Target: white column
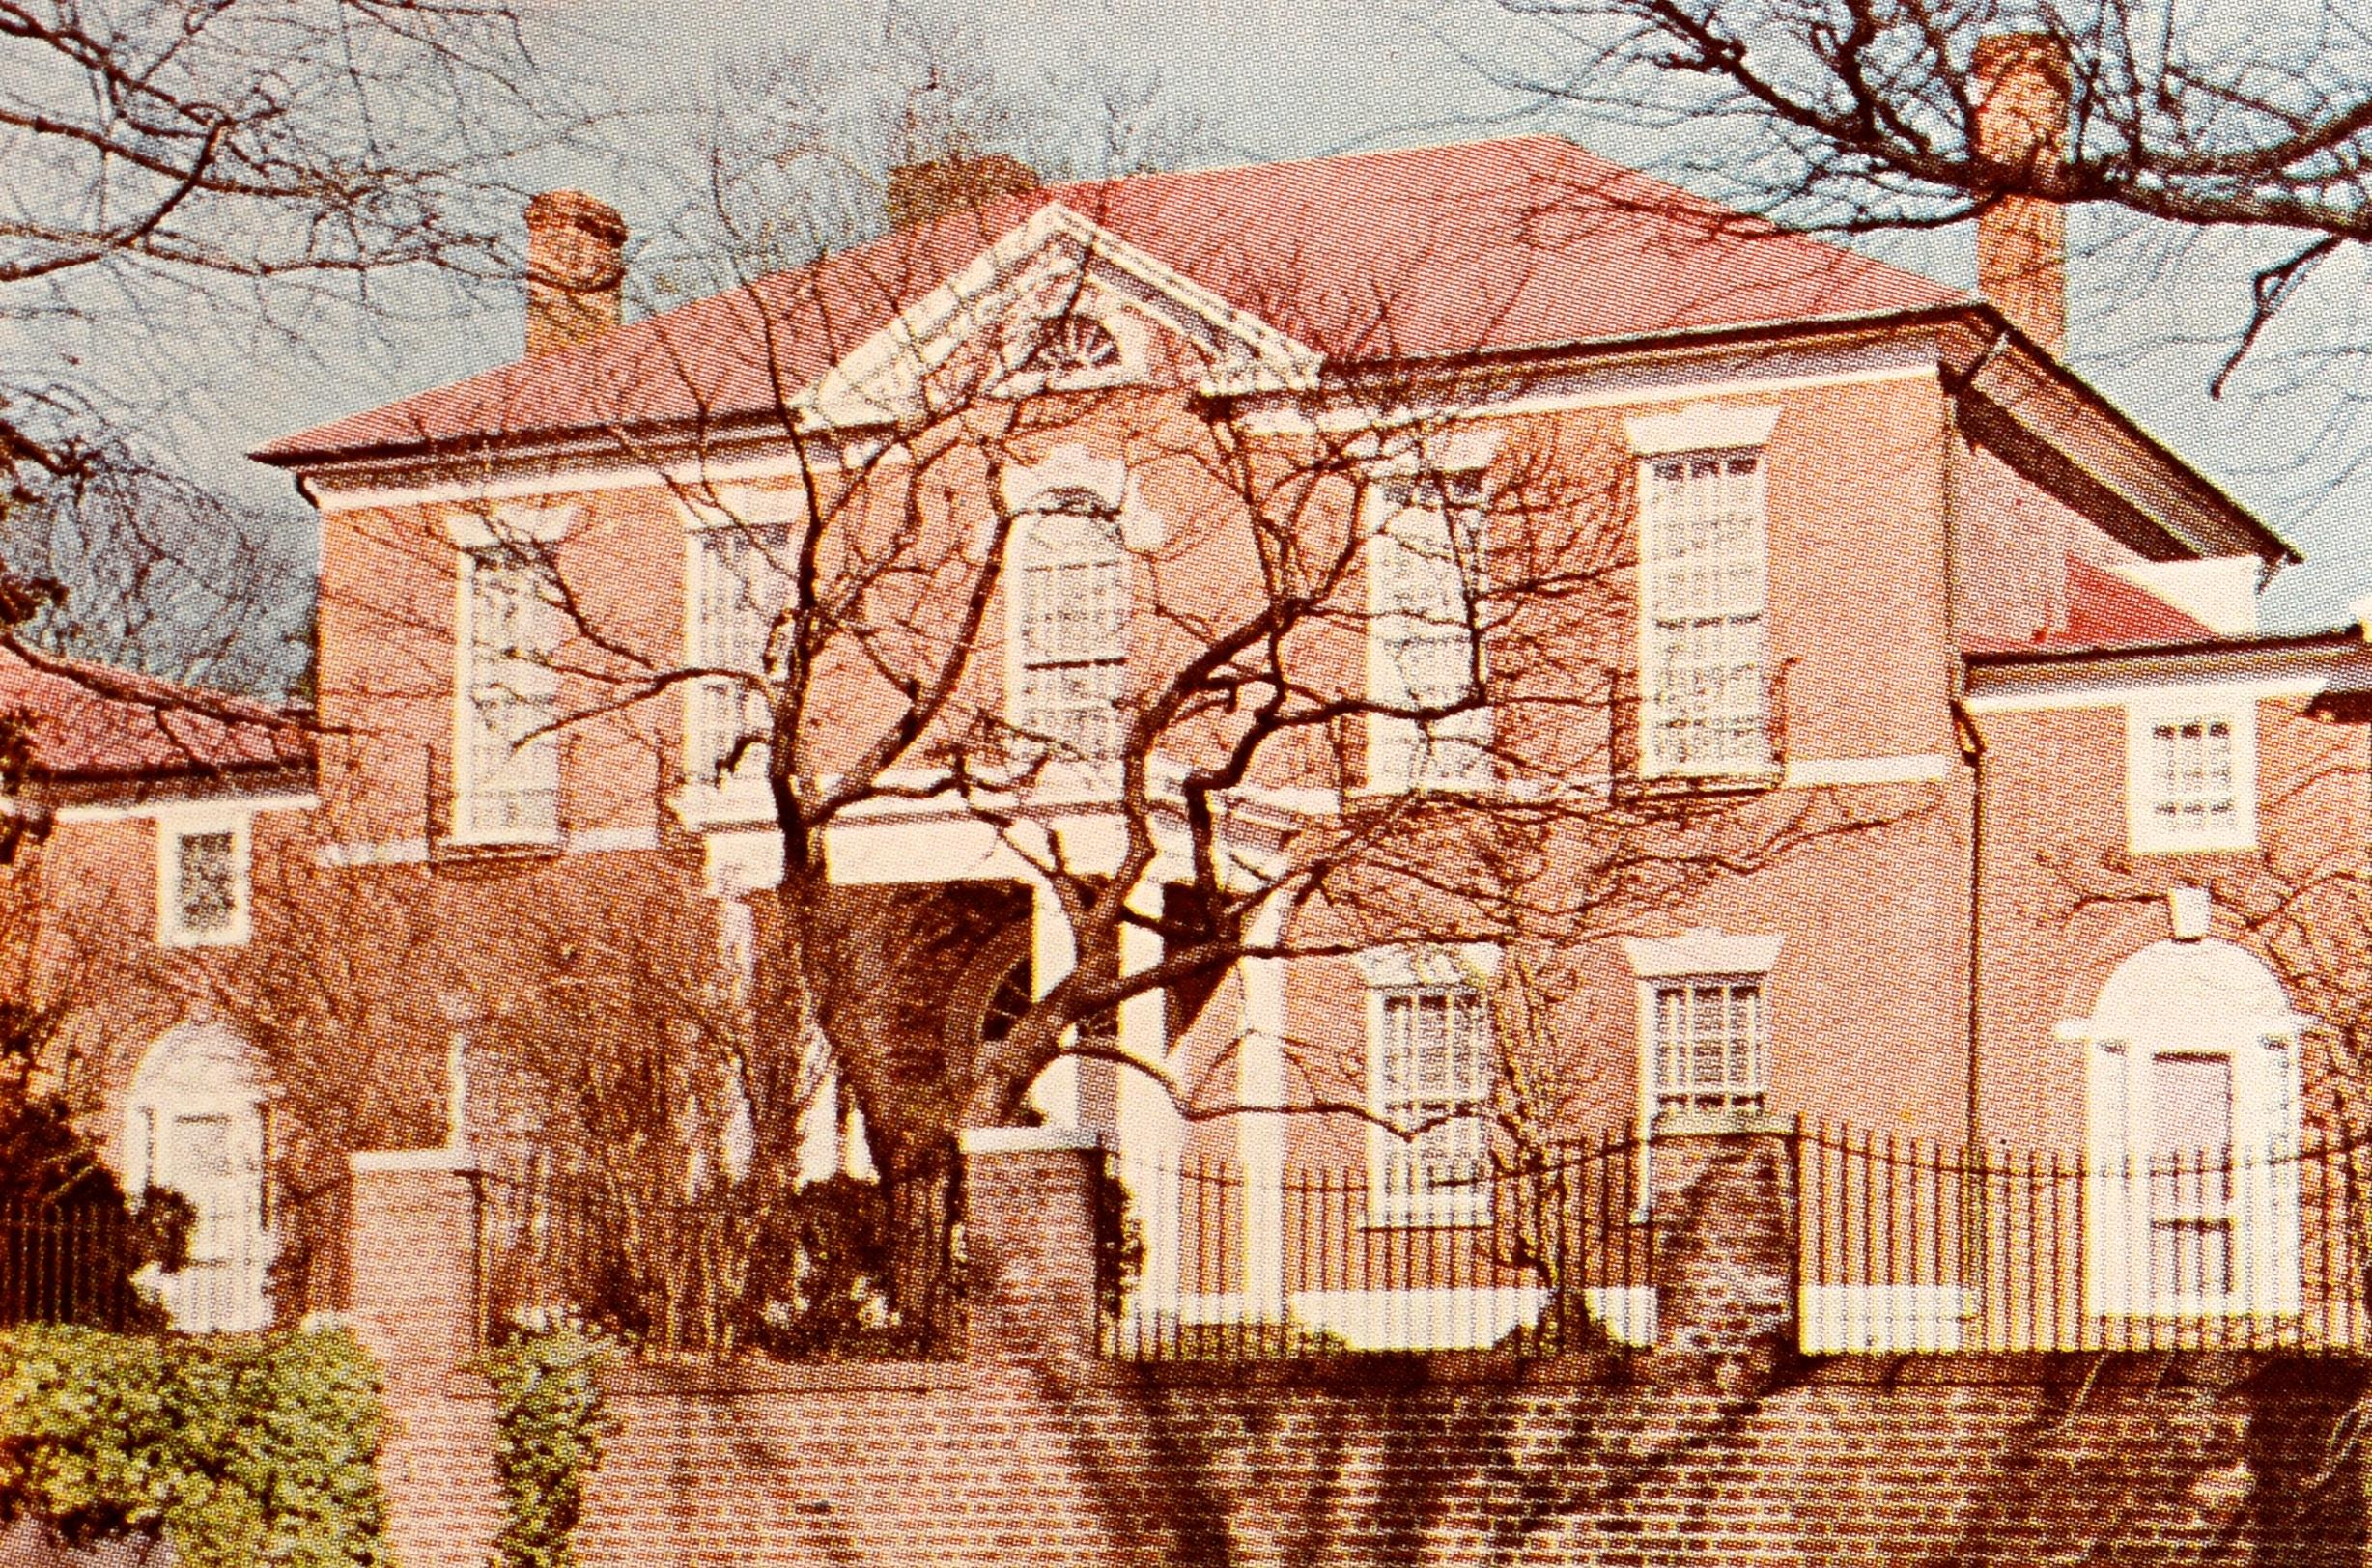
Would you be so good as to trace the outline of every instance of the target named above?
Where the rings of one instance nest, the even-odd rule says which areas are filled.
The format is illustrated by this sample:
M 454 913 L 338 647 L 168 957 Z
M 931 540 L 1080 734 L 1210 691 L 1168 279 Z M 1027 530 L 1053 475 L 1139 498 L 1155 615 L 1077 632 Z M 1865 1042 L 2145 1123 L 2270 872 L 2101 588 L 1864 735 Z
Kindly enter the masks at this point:
M 1070 973 L 1077 963 L 1074 937 L 1059 899 L 1051 887 L 1040 882 L 1033 886 L 1032 951 L 1033 996 L 1042 997 Z M 1080 1125 L 1078 1062 L 1064 1055 L 1049 1065 L 1031 1086 L 1030 1098 L 1050 1127 L 1076 1128 Z
M 1262 1318 L 1282 1318 L 1285 1312 L 1284 1201 L 1282 1183 L 1285 1149 L 1285 1118 L 1280 1114 L 1259 1112 L 1256 1107 L 1285 1105 L 1285 966 L 1279 958 L 1253 958 L 1238 963 L 1243 1003 L 1238 1050 L 1238 1099 L 1247 1111 L 1238 1117 L 1239 1157 L 1244 1183 L 1245 1287 L 1248 1309 Z M 1282 928 L 1284 909 L 1272 901 L 1251 924 L 1250 941 L 1260 946 L 1274 943 Z
M 1119 1175 L 1130 1193 L 1145 1249 L 1137 1299 L 1158 1312 L 1173 1307 L 1180 1290 L 1178 1164 L 1183 1153 L 1185 1122 L 1166 1085 L 1148 1075 L 1123 1067 L 1118 1085 Z M 1166 994 L 1157 992 L 1129 998 L 1118 1010 L 1120 1050 L 1131 1060 L 1168 1064 Z M 1124 974 L 1154 967 L 1164 955 L 1158 934 L 1132 926 L 1121 931 L 1121 965 Z M 1155 886 L 1145 889 L 1144 904 L 1157 905 L 1161 891 Z

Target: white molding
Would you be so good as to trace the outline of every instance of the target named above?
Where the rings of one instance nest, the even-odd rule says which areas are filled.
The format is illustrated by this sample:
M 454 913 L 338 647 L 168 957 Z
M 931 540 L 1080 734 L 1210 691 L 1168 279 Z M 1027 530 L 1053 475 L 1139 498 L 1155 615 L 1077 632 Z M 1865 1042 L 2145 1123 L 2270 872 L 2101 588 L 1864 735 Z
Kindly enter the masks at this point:
M 1534 380 L 1564 378 L 1581 383 L 1565 389 L 1516 393 L 1493 399 L 1471 388 L 1445 390 L 1438 402 L 1390 408 L 1345 405 L 1312 414 L 1301 408 L 1262 408 L 1251 413 L 1243 426 L 1250 434 L 1344 434 L 1411 425 L 1519 417 L 1736 396 L 1749 396 L 1936 378 L 1939 366 L 1933 342 L 1912 346 L 1912 357 L 1903 358 L 1904 344 L 1872 345 L 1847 355 L 1808 353 L 1799 349 L 1666 350 L 1616 363 L 1548 371 L 1528 367 L 1523 374 Z M 1851 368 L 1744 375 L 1757 362 L 1835 360 L 1841 358 L 1878 360 Z M 1689 375 L 1693 366 L 1715 365 L 1710 374 Z
M 1352 442 L 1345 456 L 1366 466 L 1366 476 L 1370 479 L 1428 474 L 1471 473 L 1488 469 L 1505 441 L 1506 431 L 1459 429 L 1434 430 L 1404 428 L 1370 433 Z
M 334 842 L 318 846 L 315 855 L 316 864 L 326 870 L 380 865 L 402 865 L 425 863 L 430 857 L 430 843 L 425 837 L 374 842 L 366 841 Z
M 355 1151 L 349 1155 L 350 1169 L 353 1175 L 445 1173 L 463 1175 L 477 1174 L 481 1168 L 475 1151 L 468 1148 L 440 1147 L 424 1149 Z
M 1320 356 L 1058 201 L 1049 203 L 889 322 L 792 401 L 792 411 L 824 426 L 879 424 L 908 408 L 923 379 L 952 357 L 973 336 L 1005 315 L 1017 299 L 1046 280 L 1052 265 L 1080 266 L 1090 261 L 1121 272 L 1202 321 L 1215 335 L 1239 346 L 1245 364 L 1218 369 L 1201 386 L 1205 394 L 1220 396 L 1267 389 L 1303 390 L 1316 384 Z M 1049 256 L 1058 246 L 1072 251 L 1056 262 Z
M 556 545 L 581 525 L 587 510 L 581 502 L 537 503 L 521 499 L 494 506 L 491 517 L 467 510 L 448 512 L 443 519 L 449 537 L 456 547 L 469 552 L 521 544 Z
M 1402 990 L 1457 987 L 1479 988 L 1497 978 L 1503 961 L 1503 948 L 1496 942 L 1471 942 L 1442 945 L 1419 943 L 1384 945 L 1364 949 L 1349 955 L 1370 989 Z
M 122 805 L 84 804 L 60 807 L 55 820 L 62 825 L 90 825 L 153 820 L 160 822 L 188 815 L 235 812 L 251 816 L 266 812 L 317 810 L 320 804 L 318 795 L 308 793 L 243 797 L 228 797 L 168 799 Z
M 381 508 L 459 503 L 485 504 L 497 501 L 631 490 L 664 490 L 677 498 L 732 484 L 748 484 L 911 462 L 911 453 L 876 438 L 855 436 L 837 441 L 838 451 L 764 451 L 734 459 L 704 454 L 656 461 L 610 455 L 580 460 L 581 467 L 567 469 L 548 454 L 523 455 L 506 461 L 508 468 L 527 471 L 443 478 L 432 477 L 447 464 L 437 460 L 310 472 L 307 480 L 323 514 Z M 764 443 L 778 448 L 791 444 L 786 434 Z
M 562 846 L 565 853 L 578 854 L 625 853 L 654 851 L 661 845 L 657 827 L 645 826 L 632 826 L 574 830 L 565 835 Z
M 2122 707 L 2160 702 L 2266 700 L 2315 696 L 2333 689 L 2372 689 L 2372 677 L 2360 669 L 2277 675 L 2228 669 L 2204 670 L 2142 654 L 2118 660 L 2126 668 L 2116 673 L 2037 666 L 2012 671 L 1979 668 L 1964 705 L 1974 714 L 2055 712 Z M 2273 661 L 2306 653 L 2328 659 L 2332 650 L 2252 650 L 2243 644 L 2217 658 L 2224 663 Z M 2360 661 L 2362 649 L 2339 650 L 2343 658 Z
M 2247 852 L 2257 844 L 2257 710 L 2255 701 L 2245 696 L 2203 693 L 2188 702 L 2176 692 L 2129 705 L 2126 715 L 2126 761 L 2125 793 L 2130 850 L 2138 854 Z M 2221 721 L 2229 727 L 2232 809 L 2229 822 L 2215 835 L 2194 837 L 2168 833 L 2160 826 L 2154 814 L 2150 749 L 2154 729 L 2160 725 Z
M 1635 457 L 1646 459 L 1685 453 L 1766 448 L 1783 410 L 1781 406 L 1738 406 L 1700 403 L 1669 414 L 1633 416 L 1624 421 L 1625 434 Z
M 1956 759 L 1946 753 L 1929 753 L 1852 758 L 1790 760 L 1780 782 L 1784 788 L 1799 788 L 1940 781 L 1949 777 Z
M 973 1128 L 963 1130 L 958 1140 L 961 1152 L 968 1156 L 1042 1153 L 1095 1150 L 1103 1147 L 1104 1137 L 1098 1130 L 1067 1126 Z
M 1750 376 L 1730 369 L 1709 378 L 1662 380 L 1636 373 L 1717 360 L 1727 367 L 1774 358 L 1812 358 L 1801 350 L 1686 350 L 1638 357 L 1621 365 L 1586 367 L 1584 378 L 1637 378 L 1612 386 L 1522 394 L 1486 403 L 1448 392 L 1436 403 L 1408 407 L 1344 406 L 1311 415 L 1299 408 L 1253 410 L 1240 426 L 1254 435 L 1341 434 L 1456 421 L 1498 419 L 1727 396 L 1749 396 L 1934 378 L 1938 372 L 1931 344 L 1913 362 L 1888 362 L 1842 370 Z M 911 461 L 894 446 L 876 454 L 763 452 L 745 457 L 693 456 L 664 462 L 595 456 L 575 471 L 557 468 L 549 453 L 510 460 L 516 465 L 542 463 L 551 472 L 455 478 L 424 477 L 448 464 L 438 460 L 307 470 L 308 483 L 323 513 L 458 502 L 482 502 L 624 490 L 693 490 L 730 483 L 757 482 Z M 778 448 L 791 440 L 786 432 L 768 440 Z M 802 439 L 812 442 L 832 433 L 810 433 Z
M 1782 935 L 1733 935 L 1707 929 L 1669 938 L 1628 938 L 1623 943 L 1635 977 L 1642 980 L 1737 975 L 1766 976 L 1775 965 L 1785 939 Z
M 1098 457 L 1081 443 L 1068 443 L 1055 449 L 1036 466 L 1012 466 L 1005 471 L 1001 490 L 1009 514 L 1029 514 L 1050 493 L 1070 490 L 1086 490 L 1116 517 L 1124 548 L 1145 551 L 1159 548 L 1168 539 L 1167 519 L 1144 503 L 1141 488 L 1123 459 Z M 985 518 L 975 535 L 974 557 L 984 557 L 994 516 Z
M 710 897 L 731 899 L 781 884 L 785 870 L 784 846 L 778 829 L 756 831 L 708 833 L 704 839 L 704 879 Z

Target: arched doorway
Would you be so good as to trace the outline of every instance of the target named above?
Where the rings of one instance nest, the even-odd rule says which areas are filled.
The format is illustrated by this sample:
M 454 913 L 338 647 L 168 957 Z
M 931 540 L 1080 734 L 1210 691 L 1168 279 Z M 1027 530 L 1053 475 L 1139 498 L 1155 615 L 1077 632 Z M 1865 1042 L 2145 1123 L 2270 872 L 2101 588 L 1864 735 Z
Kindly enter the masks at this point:
M 2092 1200 L 2090 1292 L 2102 1311 L 2121 1316 L 2224 1316 L 2296 1310 L 2300 1288 L 2297 1149 L 2300 1114 L 2299 1049 L 2301 1024 L 2276 977 L 2255 957 L 2228 941 L 2160 940 L 2128 959 L 2104 984 L 2088 1029 L 2087 1111 Z
M 178 1191 L 196 1213 L 184 1268 L 146 1275 L 179 1329 L 191 1331 L 244 1330 L 266 1328 L 271 1319 L 268 1283 L 272 1252 L 265 1190 L 269 1158 L 268 1106 L 243 1042 L 219 1024 L 191 1023 L 169 1030 L 151 1047 L 134 1077 L 126 1110 L 124 1175 L 127 1188 L 136 1194 L 151 1186 Z

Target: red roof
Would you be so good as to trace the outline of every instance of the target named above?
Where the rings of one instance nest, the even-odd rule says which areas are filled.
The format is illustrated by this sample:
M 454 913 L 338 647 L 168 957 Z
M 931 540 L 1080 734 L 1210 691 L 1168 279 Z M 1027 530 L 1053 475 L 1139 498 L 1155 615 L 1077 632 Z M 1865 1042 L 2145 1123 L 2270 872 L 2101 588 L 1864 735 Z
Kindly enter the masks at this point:
M 1055 185 L 869 242 L 806 267 L 616 329 L 569 350 L 507 366 L 264 446 L 255 456 L 289 466 L 340 454 L 627 425 L 768 414 L 1045 203 L 1058 200 L 1244 311 L 1338 362 L 1501 350 L 1711 327 L 1770 324 L 1949 305 L 1967 297 L 1919 276 L 1729 210 L 1547 136 Z
M 33 775 L 57 780 L 185 776 L 304 766 L 312 757 L 308 737 L 290 715 L 258 702 L 174 684 L 134 672 L 76 660 L 55 659 L 53 669 L 38 668 L 13 652 L 0 651 L 0 720 L 26 724 L 31 734 Z
M 2022 643 L 1977 638 L 1964 643 L 1964 651 L 1974 654 L 1996 654 L 2029 650 L 2052 652 L 2076 649 L 2108 649 L 2214 640 L 2219 634 L 2194 617 L 2128 579 L 2071 555 L 2066 558 L 2066 618 L 2063 626 L 2038 629 L 2030 640 Z

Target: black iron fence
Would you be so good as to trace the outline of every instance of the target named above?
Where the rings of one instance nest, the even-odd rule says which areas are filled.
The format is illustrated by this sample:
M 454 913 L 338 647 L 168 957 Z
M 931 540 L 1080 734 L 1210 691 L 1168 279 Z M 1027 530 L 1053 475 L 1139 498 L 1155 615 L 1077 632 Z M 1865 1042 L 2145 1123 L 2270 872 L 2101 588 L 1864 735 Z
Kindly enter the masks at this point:
M 1110 1168 L 1121 1190 L 1125 1249 L 1113 1249 L 1105 1289 L 1108 1352 L 1139 1359 L 1257 1358 L 1379 1351 L 1494 1351 L 1532 1358 L 1579 1351 L 1624 1352 L 1653 1341 L 1652 1235 L 1643 1217 L 1643 1149 L 1632 1137 L 1610 1134 L 1599 1141 L 1467 1165 L 1419 1167 L 1389 1158 L 1370 1170 L 1288 1167 L 1263 1172 L 1227 1162 L 1115 1158 Z
M 482 1330 L 489 1338 L 565 1322 L 595 1330 L 647 1358 L 724 1359 L 746 1353 L 794 1360 L 940 1358 L 959 1353 L 964 1337 L 959 1167 L 952 1160 L 943 1166 L 878 1183 L 846 1178 L 766 1190 L 743 1187 L 692 1201 L 660 1197 L 590 1177 L 485 1178 L 480 1212 Z
M 2348 1352 L 2371 1348 L 2366 1265 L 2372 1264 L 2372 1139 L 2321 1136 L 2254 1150 L 2163 1153 L 2121 1162 L 2091 1162 L 2064 1154 L 1965 1149 L 1816 1127 L 1798 1137 L 1800 1328 L 1804 1349 L 1815 1352 L 1895 1352 L 2238 1349 Z
M 71 1324 L 120 1330 L 249 1331 L 299 1321 L 310 1313 L 344 1309 L 347 1303 L 347 1230 L 352 1186 L 340 1180 L 305 1193 L 206 1194 L 196 1201 L 173 1192 L 155 1192 L 133 1210 L 111 1204 L 22 1204 L 0 1207 L 0 1326 L 33 1322 Z

